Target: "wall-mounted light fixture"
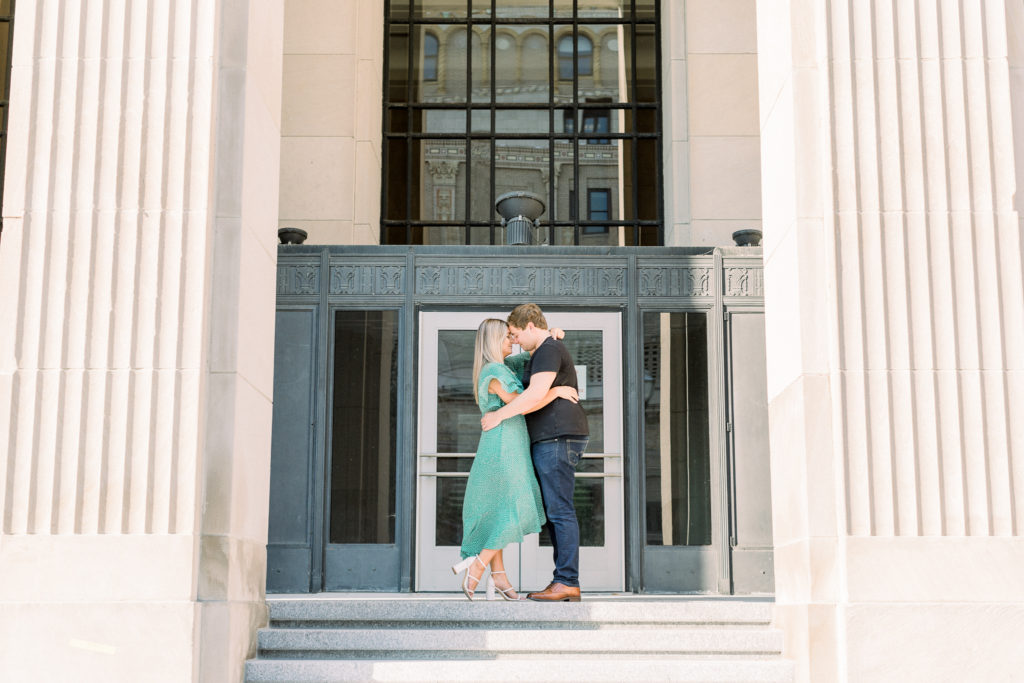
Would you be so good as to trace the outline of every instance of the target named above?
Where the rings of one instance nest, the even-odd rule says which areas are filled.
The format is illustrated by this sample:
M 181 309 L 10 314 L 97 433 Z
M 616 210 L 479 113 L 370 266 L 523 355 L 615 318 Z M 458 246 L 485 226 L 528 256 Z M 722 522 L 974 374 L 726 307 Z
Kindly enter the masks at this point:
M 515 191 L 500 195 L 495 201 L 495 209 L 502 218 L 502 226 L 506 228 L 506 245 L 527 245 L 531 243 L 531 228 L 540 226 L 539 217 L 545 212 L 545 205 L 539 196 L 525 191 Z

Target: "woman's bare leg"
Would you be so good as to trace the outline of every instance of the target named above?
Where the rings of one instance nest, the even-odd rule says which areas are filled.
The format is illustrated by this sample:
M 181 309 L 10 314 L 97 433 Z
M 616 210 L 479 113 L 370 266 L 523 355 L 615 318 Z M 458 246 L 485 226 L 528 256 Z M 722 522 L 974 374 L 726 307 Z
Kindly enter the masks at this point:
M 488 549 L 484 549 L 478 555 L 480 562 L 473 562 L 468 570 L 468 575 L 477 581 L 469 581 L 469 589 L 471 593 L 475 593 L 480 586 L 480 581 L 488 565 L 490 565 L 495 554 L 500 554 L 502 550 Z
M 490 562 L 490 566 L 492 573 L 497 572 L 501 572 L 505 571 L 503 561 L 503 550 L 497 550 L 494 555 Z
M 505 567 L 503 563 L 503 550 L 498 550 L 494 555 L 490 563 L 491 573 L 496 587 L 504 591 L 508 596 L 513 598 L 517 597 L 515 593 L 512 589 L 511 581 L 505 572 Z

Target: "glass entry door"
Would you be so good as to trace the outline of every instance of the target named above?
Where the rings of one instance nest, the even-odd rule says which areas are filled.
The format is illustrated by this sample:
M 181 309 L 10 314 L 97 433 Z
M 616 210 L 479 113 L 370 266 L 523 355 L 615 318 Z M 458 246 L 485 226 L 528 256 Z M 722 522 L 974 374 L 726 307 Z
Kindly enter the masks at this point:
M 472 396 L 473 346 L 477 326 L 486 317 L 506 318 L 507 313 L 421 312 L 420 319 L 417 472 L 417 508 L 416 589 L 420 591 L 455 591 L 458 583 L 449 568 L 458 560 L 462 537 L 461 512 L 466 483 L 480 436 L 480 412 Z M 621 322 L 619 313 L 554 313 L 545 314 L 550 326 L 566 329 L 565 343 L 577 367 L 582 402 L 590 426 L 590 441 L 576 473 L 575 501 L 581 535 L 580 580 L 583 591 L 619 591 L 624 589 L 624 567 Z M 550 581 L 553 569 L 552 549 L 546 533 L 528 536 L 521 545 L 505 548 L 505 564 L 514 587 L 523 590 L 540 590 Z

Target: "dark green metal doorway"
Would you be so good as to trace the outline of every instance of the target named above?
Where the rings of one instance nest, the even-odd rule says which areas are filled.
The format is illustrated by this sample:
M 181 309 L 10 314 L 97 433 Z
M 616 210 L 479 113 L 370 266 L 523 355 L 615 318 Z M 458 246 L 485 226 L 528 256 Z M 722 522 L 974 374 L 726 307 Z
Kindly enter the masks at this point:
M 267 592 L 312 592 L 346 590 L 411 591 L 415 583 L 416 504 L 420 313 L 426 311 L 500 311 L 529 300 L 552 312 L 611 312 L 621 319 L 623 529 L 623 561 L 626 591 L 728 593 L 770 592 L 772 588 L 763 333 L 761 249 L 470 247 L 323 247 L 302 245 L 279 247 L 273 444 Z

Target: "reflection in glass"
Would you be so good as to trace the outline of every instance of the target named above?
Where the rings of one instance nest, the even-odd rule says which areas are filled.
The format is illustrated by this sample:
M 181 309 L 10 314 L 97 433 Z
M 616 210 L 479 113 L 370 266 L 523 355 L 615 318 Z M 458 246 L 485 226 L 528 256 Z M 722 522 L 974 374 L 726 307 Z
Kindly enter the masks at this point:
M 629 25 L 594 25 L 579 26 L 579 52 L 577 62 L 578 90 L 578 99 L 579 103 L 592 102 L 626 103 L 631 101 L 630 85 L 631 71 L 629 61 L 630 52 L 619 48 L 624 44 L 624 37 L 630 30 Z
M 435 102 L 442 101 L 442 95 L 445 91 L 445 84 L 441 83 L 440 78 L 442 66 L 440 60 L 441 51 L 440 46 L 444 27 L 432 26 L 413 26 L 413 102 Z M 450 67 L 444 63 L 443 68 L 445 72 Z M 393 72 L 395 68 L 389 64 L 388 69 Z M 465 70 L 465 62 L 461 68 Z
M 487 245 L 492 244 L 491 237 L 492 226 L 470 226 L 470 244 L 475 245 Z M 497 238 L 493 243 L 499 244 L 503 243 L 503 238 Z M 501 228 L 495 228 L 496 231 Z
M 593 75 L 593 64 L 594 56 L 593 43 L 591 39 L 585 35 L 579 34 L 577 41 L 577 60 L 576 58 L 577 73 L 580 77 Z
M 640 109 L 637 111 L 636 132 L 641 133 L 655 133 L 657 117 L 655 109 Z
M 546 207 L 550 205 L 548 175 L 549 177 L 549 140 L 515 139 L 497 139 L 495 143 L 495 152 L 493 160 L 495 179 L 495 196 L 514 191 L 528 191 L 540 196 Z
M 405 24 L 391 24 L 389 29 L 388 42 L 388 81 L 387 92 L 389 101 L 393 103 L 403 103 L 408 102 L 408 78 L 409 26 Z
M 334 322 L 333 406 L 331 428 L 330 469 L 330 543 L 393 543 L 395 524 L 395 480 L 397 407 L 398 311 L 337 311 Z
M 414 237 L 413 244 L 432 245 L 464 245 L 464 230 L 462 225 L 431 225 L 429 226 L 412 226 L 411 231 Z
M 475 453 L 480 436 L 480 412 L 473 397 L 472 380 L 473 352 L 476 330 L 442 330 L 438 332 L 437 449 L 438 453 Z
M 418 203 L 421 211 L 413 217 L 427 221 L 462 221 L 465 215 L 466 182 L 465 163 L 466 143 L 464 139 L 423 139 L 412 141 L 420 162 L 417 172 L 420 178 L 419 186 L 421 190 Z M 428 239 L 431 244 L 453 243 L 441 234 L 433 235 L 428 228 Z M 452 237 L 456 243 L 462 243 L 461 234 Z
M 578 215 L 576 208 L 576 193 L 575 158 L 576 144 L 575 140 L 555 140 L 553 144 L 555 148 L 555 181 L 554 186 L 556 201 L 553 206 L 549 207 L 550 221 L 575 221 Z M 560 245 L 571 245 L 575 243 L 575 230 L 573 226 L 555 226 L 550 243 Z M 572 121 L 571 111 L 569 120 Z
M 622 155 L 626 141 L 620 139 L 588 140 L 586 145 L 581 138 L 579 150 L 579 192 L 576 205 L 577 216 L 586 222 L 591 213 L 592 190 L 608 191 L 608 218 L 612 220 L 620 220 L 631 216 L 623 216 L 623 198 L 628 201 L 626 181 L 631 171 L 631 164 L 625 161 L 630 157 Z M 619 239 L 621 233 L 617 228 L 603 231 L 587 231 L 584 226 L 581 230 L 580 244 L 585 246 L 616 245 L 622 244 Z
M 566 34 L 559 39 L 557 45 L 558 67 L 558 77 L 561 79 L 572 79 L 574 74 L 573 45 L 573 38 L 571 34 Z
M 548 43 L 549 31 L 547 26 L 533 25 L 512 25 L 497 27 L 495 49 L 496 53 L 495 70 L 495 101 L 499 103 L 549 103 L 549 56 Z
M 465 28 L 457 27 L 449 27 L 441 36 L 443 48 L 442 52 L 443 76 L 429 89 L 425 88 L 419 101 L 426 103 L 441 102 L 465 102 L 467 98 L 467 72 L 468 68 L 467 55 L 467 32 Z M 477 40 L 473 42 L 475 49 Z
M 467 0 L 411 0 L 412 14 L 415 19 L 432 18 L 454 18 L 465 17 L 467 13 Z M 393 15 L 396 4 L 400 7 L 409 3 L 403 0 L 397 3 L 392 0 L 391 5 Z
M 635 4 L 636 10 L 636 18 L 639 20 L 655 20 L 657 0 L 636 0 Z
M 705 313 L 662 313 L 650 312 L 643 315 L 643 349 L 644 441 L 646 508 L 646 544 L 651 545 L 699 546 L 711 544 L 711 505 L 707 357 L 707 317 Z
M 438 67 L 437 60 L 438 56 L 439 42 L 436 33 L 430 32 L 423 36 L 422 76 L 424 81 L 436 81 L 438 77 Z
M 495 16 L 499 18 L 514 18 L 518 19 L 540 17 L 547 17 L 549 12 L 548 7 L 548 2 L 544 0 L 495 0 Z
M 471 187 L 470 192 L 470 202 L 471 220 L 477 221 L 488 220 L 495 214 L 491 193 L 491 179 L 492 165 L 491 142 L 487 140 L 471 140 L 471 173 L 468 179 Z M 481 242 L 474 239 L 473 244 L 489 244 L 490 227 L 486 227 L 487 241 Z
M 449 473 L 469 473 L 474 459 L 470 457 L 438 457 L 436 461 L 436 467 L 438 472 Z
M 471 9 L 474 20 L 489 19 L 492 15 L 492 9 L 491 0 L 471 0 Z
M 638 218 L 642 220 L 653 220 L 657 219 L 658 193 L 657 154 L 657 145 L 655 139 L 639 139 L 637 143 Z
M 462 510 L 468 478 L 458 477 L 440 477 L 436 479 L 435 540 L 437 546 L 462 546 Z
M 630 24 L 632 0 L 589 0 L 575 4 L 570 0 L 501 0 L 493 9 L 490 0 L 418 0 L 390 4 L 391 20 L 386 38 L 388 54 L 386 140 L 421 134 L 462 136 L 461 146 L 448 148 L 440 159 L 411 139 L 385 151 L 385 210 L 381 241 L 422 244 L 487 244 L 498 240 L 502 230 L 493 208 L 494 195 L 507 191 L 527 191 L 542 195 L 547 206 L 542 223 L 570 223 L 541 228 L 535 238 L 550 244 L 606 246 L 658 244 L 661 238 L 658 226 L 608 226 L 608 230 L 583 229 L 576 221 L 586 221 L 589 191 L 609 189 L 610 222 L 660 221 L 658 140 L 637 145 L 637 138 L 614 138 L 610 135 L 658 134 L 657 44 L 652 0 L 635 4 L 648 23 Z M 454 226 L 440 231 L 416 223 L 442 222 Z M 575 18 L 575 22 L 545 24 L 551 10 L 561 20 Z M 493 134 L 496 139 L 467 140 L 467 134 Z M 509 140 L 516 135 L 533 135 L 544 140 Z M 650 103 L 650 109 L 633 110 L 630 103 Z M 634 177 L 650 180 L 644 187 Z M 594 23 L 595 18 L 617 23 Z
M 443 109 L 427 110 L 413 110 L 412 114 L 414 122 L 413 132 L 449 134 L 465 134 L 466 118 L 466 111 Z
M 408 132 L 409 112 L 407 109 L 391 109 L 387 111 L 385 128 L 387 133 L 404 133 Z
M 618 133 L 620 129 L 620 119 L 625 112 L 621 110 L 613 110 L 588 107 L 579 109 L 579 130 L 582 135 L 593 136 L 602 133 Z M 592 137 L 581 138 L 581 144 L 610 144 L 610 140 Z M 588 100 L 588 104 L 596 102 L 595 98 Z
M 587 237 L 607 235 L 611 232 L 609 226 L 599 224 L 611 218 L 611 190 L 607 188 L 589 188 L 588 196 L 587 224 L 582 224 L 582 234 Z M 597 222 L 597 224 L 590 223 Z
M 585 453 L 604 453 L 604 443 L 603 349 L 602 340 L 602 332 L 598 330 L 574 330 L 568 331 L 563 341 L 577 368 L 577 380 L 581 395 L 581 404 L 587 416 L 590 438 Z
M 636 61 L 635 68 L 636 90 L 636 102 L 641 103 L 652 103 L 657 101 L 657 86 L 655 48 L 655 27 L 651 25 L 636 25 Z
M 388 138 L 384 144 L 384 152 L 387 163 L 388 174 L 384 185 L 385 199 L 385 215 L 386 219 L 404 220 L 409 212 L 407 191 L 408 187 L 405 176 L 407 169 L 409 140 L 399 138 Z M 402 241 L 405 237 L 403 228 Z
M 525 134 L 536 134 L 547 135 L 550 126 L 549 119 L 549 110 L 545 109 L 529 110 L 517 109 L 515 110 L 498 110 L 495 115 L 495 132 L 500 133 Z
M 388 17 L 392 22 L 399 21 L 408 21 L 410 14 L 410 0 L 392 0 L 389 2 Z
M 619 94 L 615 101 L 628 101 L 628 90 L 626 86 L 626 66 L 624 60 L 626 55 L 619 47 L 624 44 L 623 35 L 624 27 L 620 25 L 610 28 L 596 26 L 594 30 L 598 32 L 601 48 L 598 53 L 600 60 L 598 71 L 601 84 L 607 87 L 615 86 Z
M 489 110 L 475 109 L 471 111 L 471 132 L 476 133 L 489 133 L 491 130 L 491 114 Z
M 578 5 L 578 13 L 581 18 L 619 18 L 626 19 L 630 18 L 631 10 L 631 4 L 630 0 L 579 0 Z M 637 3 L 639 8 L 641 3 Z

